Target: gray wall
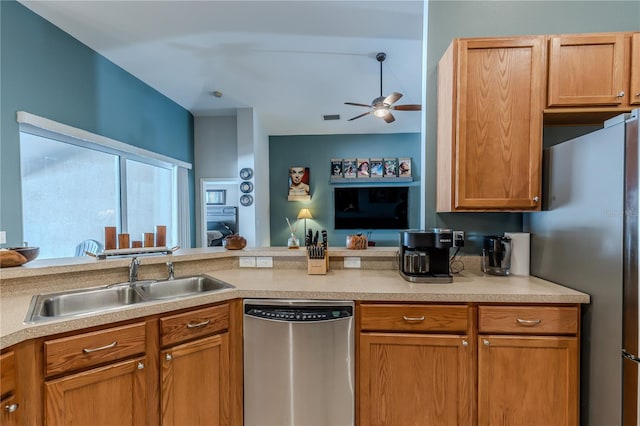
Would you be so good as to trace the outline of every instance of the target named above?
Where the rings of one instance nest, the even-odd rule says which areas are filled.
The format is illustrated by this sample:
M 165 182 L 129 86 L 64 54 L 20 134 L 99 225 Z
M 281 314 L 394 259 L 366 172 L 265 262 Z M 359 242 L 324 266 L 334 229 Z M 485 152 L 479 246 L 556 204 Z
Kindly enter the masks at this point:
M 435 209 L 437 94 L 437 63 L 453 38 L 541 34 L 622 31 L 640 31 L 640 1 L 436 1 L 430 0 L 429 4 L 428 17 L 427 76 L 426 132 L 424 136 L 426 145 L 425 180 L 424 194 L 426 203 L 426 226 L 443 226 L 465 230 L 471 241 L 465 251 L 478 251 L 477 244 L 480 236 L 489 233 L 520 230 L 522 226 L 522 215 L 513 213 L 499 214 L 475 213 L 450 213 L 436 214 Z M 545 138 L 552 134 L 554 129 L 545 129 Z
M 230 116 L 196 117 L 194 121 L 194 170 L 196 187 L 201 178 L 222 178 L 237 177 L 237 162 L 238 158 L 237 145 L 237 119 L 235 115 Z

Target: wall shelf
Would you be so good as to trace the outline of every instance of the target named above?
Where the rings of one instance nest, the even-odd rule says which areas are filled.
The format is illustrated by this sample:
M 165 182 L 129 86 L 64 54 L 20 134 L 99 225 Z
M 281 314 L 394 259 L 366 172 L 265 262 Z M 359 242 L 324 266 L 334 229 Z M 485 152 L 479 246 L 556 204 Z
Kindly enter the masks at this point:
M 400 183 L 413 182 L 413 177 L 383 177 L 379 178 L 375 177 L 347 178 L 341 177 L 330 177 L 330 183 L 334 184 L 339 183 L 365 184 L 382 183 Z

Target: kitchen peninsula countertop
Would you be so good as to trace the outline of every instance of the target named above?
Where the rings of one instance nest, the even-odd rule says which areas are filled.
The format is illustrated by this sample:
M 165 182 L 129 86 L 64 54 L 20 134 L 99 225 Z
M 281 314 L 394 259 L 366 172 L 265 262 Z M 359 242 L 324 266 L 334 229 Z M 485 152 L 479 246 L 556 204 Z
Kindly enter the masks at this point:
M 171 256 L 172 262 L 205 261 L 208 266 L 203 272 L 234 285 L 234 289 L 176 299 L 133 305 L 114 311 L 30 324 L 24 323 L 32 295 L 62 290 L 55 278 L 58 274 L 76 281 L 104 269 L 128 267 L 130 259 L 99 260 L 80 258 L 34 261 L 32 266 L 0 270 L 0 349 L 28 339 L 167 312 L 231 299 L 242 298 L 329 299 L 405 302 L 516 303 L 581 304 L 590 302 L 589 295 L 534 277 L 495 277 L 467 270 L 455 275 L 452 283 L 444 284 L 410 283 L 401 278 L 396 270 L 384 269 L 332 269 L 325 275 L 308 275 L 304 269 L 279 268 L 275 262 L 273 268 L 238 268 L 228 263 L 229 259 L 243 256 L 304 257 L 304 251 L 281 248 L 256 248 L 236 251 L 227 251 L 223 249 L 191 249 Z M 395 248 L 378 248 L 374 250 L 355 251 L 335 248 L 330 256 L 343 257 L 349 256 L 386 258 L 395 256 Z M 164 264 L 167 260 L 166 256 L 143 258 L 143 265 Z M 3 285 L 23 277 L 33 277 L 23 288 L 15 285 Z M 49 286 L 49 277 L 54 284 Z M 77 283 L 71 288 L 79 288 Z

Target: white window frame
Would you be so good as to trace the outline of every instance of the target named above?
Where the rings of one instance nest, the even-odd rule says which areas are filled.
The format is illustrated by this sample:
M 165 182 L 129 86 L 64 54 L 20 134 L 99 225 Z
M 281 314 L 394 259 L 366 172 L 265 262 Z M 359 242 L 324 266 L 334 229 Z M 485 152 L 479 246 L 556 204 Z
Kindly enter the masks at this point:
M 173 221 L 173 239 L 180 247 L 187 248 L 191 247 L 191 241 L 188 176 L 188 170 L 192 169 L 192 164 L 99 135 L 23 111 L 17 111 L 17 118 L 19 131 L 55 140 L 120 156 L 122 162 L 128 159 L 142 162 L 160 167 L 172 169 L 175 176 L 174 181 L 176 187 L 171 189 L 176 193 L 176 211 L 172 213 Z M 126 204 L 122 205 L 122 220 L 126 220 Z

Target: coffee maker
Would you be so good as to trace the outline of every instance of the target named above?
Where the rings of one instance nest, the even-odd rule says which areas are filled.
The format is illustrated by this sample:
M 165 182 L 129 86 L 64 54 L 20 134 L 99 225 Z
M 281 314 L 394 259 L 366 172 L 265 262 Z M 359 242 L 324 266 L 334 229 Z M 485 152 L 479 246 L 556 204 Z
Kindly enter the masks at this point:
M 425 230 L 413 230 L 401 231 L 398 265 L 400 274 L 406 281 L 421 283 L 448 283 L 452 282 L 449 266 L 449 251 L 453 244 L 453 231 L 449 229 L 432 228 Z

